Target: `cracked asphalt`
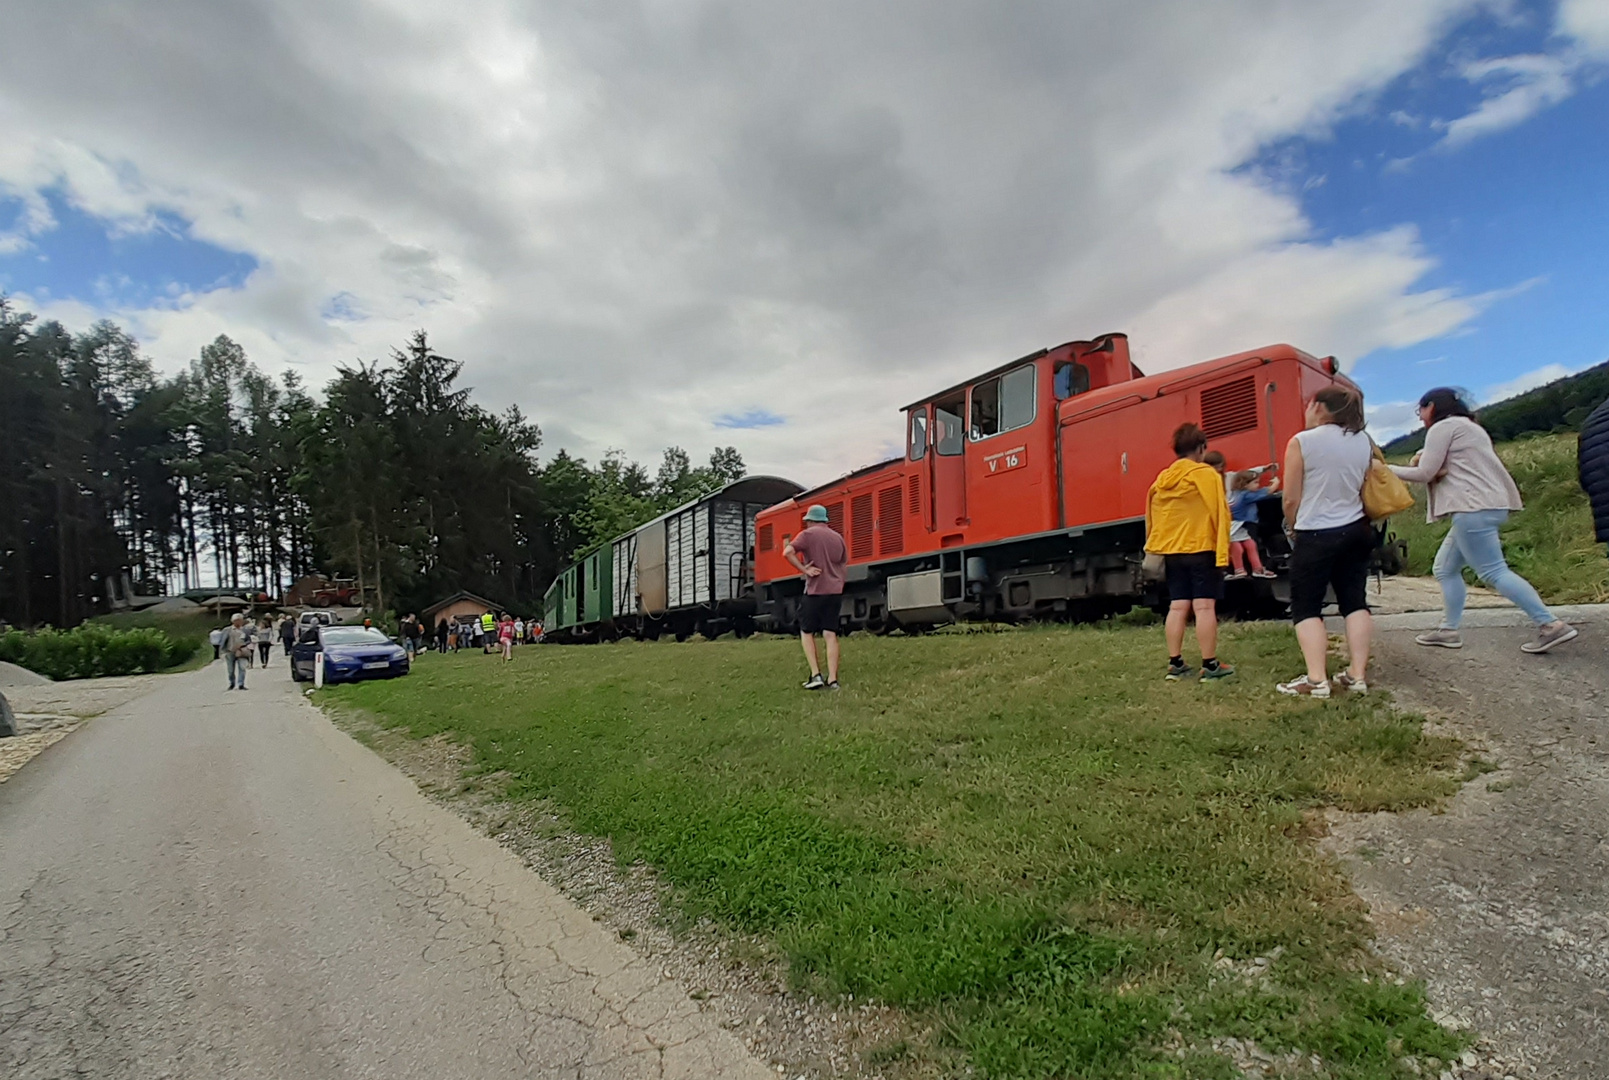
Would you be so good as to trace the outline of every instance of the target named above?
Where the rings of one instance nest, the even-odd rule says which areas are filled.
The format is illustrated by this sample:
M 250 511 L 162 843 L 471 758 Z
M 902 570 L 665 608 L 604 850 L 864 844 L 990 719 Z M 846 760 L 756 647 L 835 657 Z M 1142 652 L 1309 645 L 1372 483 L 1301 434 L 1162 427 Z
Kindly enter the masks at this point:
M 224 693 L 221 666 L 153 680 L 151 692 L 95 719 L 0 786 L 0 1074 L 12 1080 L 70 1077 L 163 1078 L 636 1078 L 775 1078 L 680 987 L 618 941 L 501 847 L 422 795 L 408 779 L 338 730 L 303 700 L 279 656 L 246 692 Z

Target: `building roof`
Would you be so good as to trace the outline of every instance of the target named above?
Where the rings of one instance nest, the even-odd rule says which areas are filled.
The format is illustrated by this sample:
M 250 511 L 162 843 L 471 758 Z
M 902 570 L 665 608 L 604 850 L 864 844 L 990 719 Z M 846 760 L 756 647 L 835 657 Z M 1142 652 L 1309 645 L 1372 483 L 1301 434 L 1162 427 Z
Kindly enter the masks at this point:
M 491 601 L 472 593 L 465 591 L 460 591 L 423 609 L 421 613 L 421 618 L 426 621 L 430 621 L 430 616 L 439 611 L 458 602 L 466 600 L 471 601 L 484 607 L 489 610 L 494 610 L 499 606 Z

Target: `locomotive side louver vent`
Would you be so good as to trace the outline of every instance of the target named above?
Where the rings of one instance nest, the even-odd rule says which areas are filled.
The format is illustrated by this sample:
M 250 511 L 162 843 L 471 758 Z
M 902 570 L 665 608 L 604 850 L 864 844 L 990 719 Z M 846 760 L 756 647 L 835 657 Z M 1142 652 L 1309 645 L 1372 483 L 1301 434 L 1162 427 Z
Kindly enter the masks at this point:
M 843 502 L 839 501 L 826 505 L 828 516 L 827 525 L 842 536 L 846 535 L 845 530 Z
M 1210 439 L 1255 429 L 1258 421 L 1256 378 L 1249 376 L 1230 383 L 1208 388 L 1201 392 L 1202 429 Z
M 903 546 L 903 519 L 900 489 L 898 485 L 881 489 L 878 494 L 878 519 L 879 555 L 886 556 L 900 553 Z
M 774 526 L 768 523 L 760 526 L 758 534 L 758 545 L 760 551 L 769 551 L 773 550 L 774 544 Z
M 919 475 L 911 475 L 909 479 L 909 513 L 916 514 L 921 514 L 921 488 Z
M 874 529 L 873 496 L 870 492 L 853 496 L 851 502 L 851 522 L 852 528 L 850 550 L 851 559 L 867 559 L 872 557 L 874 549 Z

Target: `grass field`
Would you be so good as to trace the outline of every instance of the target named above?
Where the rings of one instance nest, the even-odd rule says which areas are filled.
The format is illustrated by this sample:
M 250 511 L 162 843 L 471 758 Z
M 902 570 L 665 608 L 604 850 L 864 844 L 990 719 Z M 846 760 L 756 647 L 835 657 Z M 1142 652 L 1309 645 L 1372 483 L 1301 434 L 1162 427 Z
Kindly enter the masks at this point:
M 787 957 L 792 980 L 816 993 L 865 995 L 936 1017 L 979 1073 L 991 1077 L 1230 1077 L 1232 1068 L 1208 1049 L 1212 1036 L 1231 1035 L 1322 1057 L 1332 1078 L 1405 1077 L 1403 1056 L 1447 1057 L 1461 1042 L 1426 1018 L 1420 989 L 1392 980 L 1367 953 L 1364 916 L 1345 880 L 1314 851 L 1315 813 L 1330 805 L 1365 811 L 1427 805 L 1455 790 L 1460 749 L 1374 699 L 1320 703 L 1279 698 L 1271 684 L 1301 669 L 1288 627 L 1268 624 L 1230 627 L 1221 651 L 1241 672 L 1223 684 L 1164 683 L 1160 628 L 1112 626 L 845 640 L 845 691 L 807 695 L 796 642 L 781 639 L 520 649 L 512 666 L 474 654 L 425 658 L 408 679 L 327 689 L 320 698 L 421 738 L 446 732 L 473 749 L 474 768 L 514 800 L 550 800 L 577 830 L 611 838 L 620 857 L 657 868 L 674 912 L 769 936 Z
M 1534 585 L 1547 601 L 1558 603 L 1609 602 L 1609 559 L 1605 558 L 1605 545 L 1595 542 L 1589 504 L 1577 478 L 1576 435 L 1542 435 L 1497 445 L 1498 452 L 1512 474 L 1525 500 L 1525 510 L 1513 515 L 1502 531 L 1506 555 L 1512 567 Z M 1430 575 L 1435 553 L 1447 531 L 1447 523 L 1425 524 L 1424 488 L 1415 486 L 1418 505 L 1393 519 L 1392 528 L 1409 543 L 1408 573 Z

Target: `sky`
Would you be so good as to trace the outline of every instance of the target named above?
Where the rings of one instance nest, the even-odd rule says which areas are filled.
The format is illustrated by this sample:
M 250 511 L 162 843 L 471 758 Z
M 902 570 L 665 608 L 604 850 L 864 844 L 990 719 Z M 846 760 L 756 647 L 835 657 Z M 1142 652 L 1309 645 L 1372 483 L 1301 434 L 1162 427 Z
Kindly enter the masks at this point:
M 1379 437 L 1406 430 L 1421 390 L 1450 383 L 1488 401 L 1608 359 L 1609 0 L 1431 0 L 1092 2 L 576 0 L 84 0 L 66 18 L 54 0 L 9 0 L 0 50 L 0 288 L 19 306 L 79 329 L 105 316 L 133 331 L 161 371 L 179 371 L 216 334 L 231 335 L 265 371 L 295 370 L 317 387 L 340 365 L 383 357 L 422 327 L 490 408 L 516 404 L 544 430 L 544 456 L 562 447 L 593 460 L 612 447 L 651 463 L 665 446 L 737 445 L 751 468 L 814 484 L 899 450 L 901 404 L 1041 347 L 1121 329 L 1148 373 L 1281 341 L 1339 360 L 1364 388 Z

